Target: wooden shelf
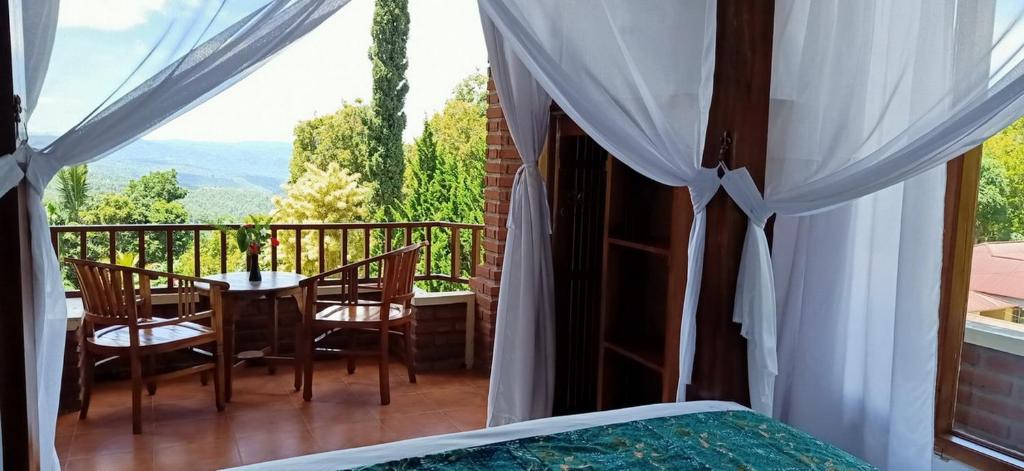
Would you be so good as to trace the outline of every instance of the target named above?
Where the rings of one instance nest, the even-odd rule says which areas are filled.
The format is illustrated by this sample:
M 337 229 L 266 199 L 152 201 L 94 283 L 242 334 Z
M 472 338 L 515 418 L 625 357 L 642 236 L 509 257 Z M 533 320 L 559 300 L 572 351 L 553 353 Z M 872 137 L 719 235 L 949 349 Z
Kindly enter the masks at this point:
M 656 245 L 646 243 L 634 242 L 608 236 L 607 241 L 610 245 L 644 251 L 651 254 L 662 256 L 670 256 L 670 251 L 668 248 Z
M 644 351 L 633 349 L 618 345 L 612 342 L 604 341 L 603 344 L 604 348 L 615 352 L 622 356 L 630 359 L 660 374 L 663 372 L 663 358 L 660 351 Z

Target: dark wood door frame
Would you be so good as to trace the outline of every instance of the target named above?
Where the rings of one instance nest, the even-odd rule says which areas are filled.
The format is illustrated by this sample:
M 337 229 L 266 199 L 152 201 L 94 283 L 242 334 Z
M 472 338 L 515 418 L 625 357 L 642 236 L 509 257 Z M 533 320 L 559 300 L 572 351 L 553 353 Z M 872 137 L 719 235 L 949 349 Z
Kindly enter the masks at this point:
M 713 93 L 702 166 L 715 168 L 720 158 L 720 140 L 726 133 L 731 141 L 722 159 L 729 168 L 746 167 L 759 189 L 763 190 L 766 157 L 774 14 L 774 0 L 720 0 L 717 5 L 716 60 Z M 687 390 L 688 400 L 713 399 L 733 401 L 749 405 L 746 352 L 746 342 L 740 334 L 740 325 L 733 322 L 732 317 L 738 272 L 748 218 L 721 189 L 707 206 L 708 237 L 706 243 L 703 276 L 697 314 L 697 340 L 692 381 Z
M 29 270 L 28 221 L 25 209 L 26 188 L 23 184 L 0 196 L 0 376 L 4 385 L 0 389 L 0 418 L 2 429 L 3 469 L 26 470 L 38 468 L 37 448 L 29 436 L 25 357 L 24 304 L 32 301 Z M 0 155 L 10 154 L 15 150 L 17 137 L 15 120 L 16 108 L 12 66 L 10 15 L 8 2 L 0 2 L 0 71 Z

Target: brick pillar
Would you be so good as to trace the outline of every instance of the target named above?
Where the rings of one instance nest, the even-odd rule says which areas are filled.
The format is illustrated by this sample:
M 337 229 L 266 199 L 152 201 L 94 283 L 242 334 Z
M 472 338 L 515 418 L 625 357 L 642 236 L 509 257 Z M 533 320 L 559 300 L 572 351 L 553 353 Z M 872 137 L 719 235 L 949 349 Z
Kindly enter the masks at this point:
M 476 305 L 477 309 L 475 347 L 475 364 L 485 369 L 490 369 L 493 348 L 498 295 L 506 235 L 506 223 L 508 215 L 511 190 L 515 174 L 522 162 L 514 145 L 501 109 L 493 82 L 488 82 L 488 123 L 486 172 L 484 194 L 485 211 L 484 215 L 485 229 L 482 243 L 484 258 L 482 266 L 478 267 L 477 274 L 470 282 L 471 289 L 476 293 Z

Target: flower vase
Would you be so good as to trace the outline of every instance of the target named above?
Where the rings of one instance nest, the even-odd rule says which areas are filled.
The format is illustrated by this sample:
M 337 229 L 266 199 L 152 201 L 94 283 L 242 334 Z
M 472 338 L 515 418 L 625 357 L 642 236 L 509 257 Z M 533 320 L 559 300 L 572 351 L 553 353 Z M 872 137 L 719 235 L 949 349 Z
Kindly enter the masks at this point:
M 250 253 L 247 257 L 247 262 L 249 273 L 249 282 L 257 282 L 261 281 L 261 275 L 259 263 L 259 253 Z

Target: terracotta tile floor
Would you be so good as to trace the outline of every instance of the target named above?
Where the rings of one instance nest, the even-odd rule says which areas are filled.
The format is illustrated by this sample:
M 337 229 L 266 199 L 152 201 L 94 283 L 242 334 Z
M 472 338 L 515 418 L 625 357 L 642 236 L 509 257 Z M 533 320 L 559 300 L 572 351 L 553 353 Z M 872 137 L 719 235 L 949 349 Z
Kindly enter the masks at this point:
M 279 367 L 276 375 L 268 375 L 265 368 L 253 367 L 235 369 L 234 398 L 223 413 L 215 411 L 212 384 L 202 387 L 196 375 L 161 384 L 155 396 L 143 395 L 143 435 L 131 434 L 130 388 L 127 382 L 97 383 L 87 420 L 79 421 L 77 412 L 59 416 L 56 445 L 65 470 L 198 470 L 222 468 L 318 452 L 363 446 L 409 438 L 483 428 L 486 414 L 487 377 L 475 372 L 451 371 L 419 374 L 417 384 L 409 384 L 404 366 L 395 363 L 391 369 L 391 405 L 380 406 L 375 363 L 361 363 L 354 375 L 348 375 L 342 362 L 317 362 L 312 401 L 307 403 L 292 388 L 292 370 L 287 367 Z

